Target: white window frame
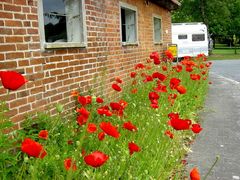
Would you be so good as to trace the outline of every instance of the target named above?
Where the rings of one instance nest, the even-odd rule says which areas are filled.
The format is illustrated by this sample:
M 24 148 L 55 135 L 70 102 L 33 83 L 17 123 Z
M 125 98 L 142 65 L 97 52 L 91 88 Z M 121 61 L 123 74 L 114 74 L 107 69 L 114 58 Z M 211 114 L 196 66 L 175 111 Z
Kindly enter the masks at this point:
M 153 26 L 153 41 L 155 45 L 162 44 L 163 42 L 163 32 L 162 21 L 162 17 L 159 15 L 153 14 L 152 20 Z M 160 32 L 160 41 L 156 41 L 155 36 L 155 31 L 154 18 L 160 19 L 161 24 L 160 22 L 160 29 L 161 27 Z
M 45 41 L 45 37 L 44 22 L 44 17 L 43 12 L 44 14 L 43 7 L 43 2 L 42 0 L 38 0 L 38 19 L 39 23 L 40 35 L 41 48 L 42 50 L 49 49 L 68 48 L 75 48 L 79 47 L 79 48 L 83 47 L 87 47 L 87 36 L 86 19 L 85 0 L 81 0 L 82 20 L 83 21 L 78 24 L 82 26 L 81 28 L 82 32 L 81 38 L 82 36 L 81 42 L 58 42 L 50 43 Z
M 138 38 L 138 12 L 137 7 L 124 2 L 119 2 L 119 10 L 120 26 L 120 36 L 121 36 L 120 38 L 123 46 L 134 45 L 139 45 Z M 135 11 L 135 32 L 136 40 L 133 42 L 123 42 L 122 37 L 122 23 L 121 12 L 121 8 L 129 9 L 130 10 Z

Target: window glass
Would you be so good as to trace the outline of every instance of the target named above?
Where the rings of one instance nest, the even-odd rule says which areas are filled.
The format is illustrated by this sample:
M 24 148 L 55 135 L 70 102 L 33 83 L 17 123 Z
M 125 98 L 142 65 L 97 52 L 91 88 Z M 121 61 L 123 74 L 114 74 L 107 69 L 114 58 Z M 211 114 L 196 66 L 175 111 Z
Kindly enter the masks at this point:
M 192 41 L 204 41 L 205 39 L 205 35 L 203 34 L 192 34 Z
M 154 18 L 154 41 L 157 42 L 161 42 L 161 19 L 159 18 L 154 17 L 153 20 Z
M 121 22 L 122 38 L 122 42 L 135 42 L 137 41 L 136 30 L 136 11 L 123 7 L 121 7 Z
M 42 0 L 43 2 L 44 27 L 45 37 L 45 41 L 49 43 L 54 42 L 81 42 L 83 34 L 82 33 L 83 29 L 82 31 L 81 1 L 79 0 Z
M 178 34 L 178 39 L 187 39 L 187 35 L 183 34 L 179 35 Z

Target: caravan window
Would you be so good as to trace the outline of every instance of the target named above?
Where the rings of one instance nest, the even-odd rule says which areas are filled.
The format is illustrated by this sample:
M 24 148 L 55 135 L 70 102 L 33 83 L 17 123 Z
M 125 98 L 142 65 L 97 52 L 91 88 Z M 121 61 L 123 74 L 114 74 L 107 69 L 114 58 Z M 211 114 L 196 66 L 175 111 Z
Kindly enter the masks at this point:
M 182 35 L 178 35 L 178 39 L 187 39 L 187 35 L 185 34 L 180 34 Z
M 192 41 L 205 41 L 205 34 L 192 34 Z

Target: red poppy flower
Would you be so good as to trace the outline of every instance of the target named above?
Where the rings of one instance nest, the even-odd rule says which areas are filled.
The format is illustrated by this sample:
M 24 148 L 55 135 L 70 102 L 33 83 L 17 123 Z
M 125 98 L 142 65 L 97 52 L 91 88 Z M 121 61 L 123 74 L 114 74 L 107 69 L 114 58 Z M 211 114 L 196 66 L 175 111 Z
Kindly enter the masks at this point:
M 87 105 L 87 98 L 83 96 L 79 96 L 78 98 L 78 102 L 83 106 Z
M 109 158 L 108 155 L 105 154 L 99 151 L 96 151 L 84 157 L 84 160 L 87 165 L 91 166 L 96 168 L 102 166 L 108 159 Z
M 150 58 L 154 60 L 154 64 L 156 65 L 160 64 L 160 61 L 158 52 L 153 52 L 150 54 Z
M 212 62 L 207 62 L 209 63 L 205 63 L 207 64 L 204 66 L 209 67 L 212 65 Z
M 154 100 L 158 100 L 159 99 L 159 95 L 155 92 L 150 92 L 149 94 L 149 98 L 151 101 Z
M 98 97 L 96 99 L 97 104 L 98 103 L 103 103 L 104 101 L 102 98 Z
M 154 72 L 152 75 L 153 78 L 157 78 L 161 81 L 162 81 L 166 80 L 166 76 L 163 74 L 158 72 Z
M 167 71 L 167 66 L 163 65 L 162 68 L 163 71 Z
M 135 78 L 137 74 L 136 72 L 131 72 L 130 75 L 131 78 Z
M 186 66 L 185 70 L 188 72 L 192 72 L 193 70 L 192 66 Z
M 150 106 L 154 109 L 160 108 L 159 107 L 157 103 L 156 103 L 151 103 Z
M 122 107 L 124 109 L 127 107 L 128 103 L 124 100 L 120 99 L 122 100 L 119 100 L 119 103 Z
M 79 126 L 81 126 L 85 124 L 86 124 L 86 123 L 88 119 L 89 118 L 83 115 L 78 115 L 77 120 L 77 124 L 78 122 Z
M 167 92 L 167 87 L 165 85 L 159 84 L 158 85 L 155 89 L 154 87 L 154 91 L 159 92 Z
M 13 71 L 0 71 L 0 78 L 2 82 L 3 87 L 10 90 L 16 90 L 26 83 L 27 81 L 20 73 Z
M 170 81 L 170 88 L 173 89 L 174 89 L 180 84 L 181 80 L 177 78 L 172 78 Z
M 206 66 L 204 64 L 200 64 L 199 67 L 201 69 L 202 69 Z
M 124 122 L 123 127 L 124 128 L 130 131 L 137 131 L 137 127 L 133 125 L 129 120 L 128 122 Z
M 140 152 L 141 150 L 141 149 L 138 145 L 133 142 L 131 142 L 127 144 L 129 145 L 128 146 L 130 154 L 131 155 L 135 152 Z
M 168 116 L 170 117 L 170 121 L 167 123 L 171 126 L 176 130 L 185 130 L 189 129 L 191 124 L 191 120 L 187 119 L 184 120 L 179 118 L 179 115 L 174 113 L 170 113 Z
M 136 65 L 135 68 L 136 69 L 144 69 L 146 67 L 141 63 L 140 63 Z
M 174 135 L 170 130 L 166 130 L 165 133 L 165 135 L 172 139 L 173 139 Z
M 98 135 L 98 138 L 101 142 L 105 137 L 105 133 L 104 132 L 100 132 Z
M 171 60 L 175 59 L 174 58 L 174 57 L 171 51 L 170 50 L 166 50 L 165 53 L 166 57 Z
M 47 154 L 42 145 L 39 143 L 29 138 L 28 138 L 24 139 L 24 140 L 21 145 L 21 149 L 22 151 L 30 156 L 36 157 L 37 158 L 41 158 L 41 159 L 45 157 Z
M 201 74 L 204 75 L 208 72 L 205 71 L 202 71 Z
M 93 123 L 89 123 L 87 129 L 87 130 L 89 133 L 93 133 L 97 130 L 97 126 Z
M 153 81 L 153 80 L 152 76 L 147 75 L 143 81 L 143 82 L 147 83 L 145 82 L 149 82 Z
M 196 134 L 201 132 L 202 128 L 201 128 L 200 124 L 192 124 L 192 126 L 191 130 L 195 133 L 196 133 Z
M 114 110 L 121 110 L 122 108 L 122 106 L 117 102 L 111 102 L 110 105 L 111 109 Z
M 200 180 L 200 175 L 197 168 L 196 167 L 192 169 L 190 173 L 190 179 L 193 180 Z
M 112 84 L 112 88 L 117 91 L 120 92 L 122 90 L 120 86 L 116 84 Z
M 116 82 L 121 84 L 123 81 L 118 77 L 116 77 L 115 80 Z
M 174 69 L 176 69 L 176 72 L 181 72 L 182 70 L 182 66 L 181 65 L 177 65 L 172 67 Z
M 76 111 L 82 115 L 86 117 L 88 117 L 90 113 L 88 110 L 83 107 L 82 107 L 79 109 L 78 107 Z
M 186 89 L 183 85 L 178 85 L 176 88 L 177 91 L 181 94 L 185 94 L 187 90 Z
M 115 137 L 113 138 L 118 138 L 120 137 L 120 133 L 118 132 L 116 127 L 114 126 L 109 122 L 101 122 L 100 127 L 104 132 L 110 136 Z
M 38 135 L 39 138 L 47 140 L 48 138 L 48 131 L 46 130 L 41 130 Z
M 100 115 L 112 116 L 112 112 L 110 111 L 108 106 L 103 106 L 97 109 L 97 113 Z
M 201 76 L 198 74 L 190 74 L 190 78 L 193 80 L 200 80 Z
M 68 158 L 64 160 L 64 166 L 67 171 L 71 169 L 74 171 L 78 170 L 77 169 L 76 162 L 72 162 L 72 159 L 70 158 Z
M 90 96 L 79 96 L 78 98 L 78 102 L 83 106 L 88 105 L 86 104 L 91 104 L 92 100 L 92 97 Z

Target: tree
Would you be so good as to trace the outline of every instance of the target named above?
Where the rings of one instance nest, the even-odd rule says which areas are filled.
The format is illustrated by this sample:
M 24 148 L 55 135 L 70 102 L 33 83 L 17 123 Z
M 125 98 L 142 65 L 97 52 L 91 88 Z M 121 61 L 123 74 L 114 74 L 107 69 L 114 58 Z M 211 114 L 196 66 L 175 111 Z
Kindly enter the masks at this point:
M 232 43 L 232 38 L 234 34 L 238 37 L 240 37 L 240 0 L 210 0 L 212 1 L 206 0 L 181 0 L 181 7 L 176 11 L 172 13 L 172 22 L 202 22 L 206 24 L 213 39 L 225 39 Z

